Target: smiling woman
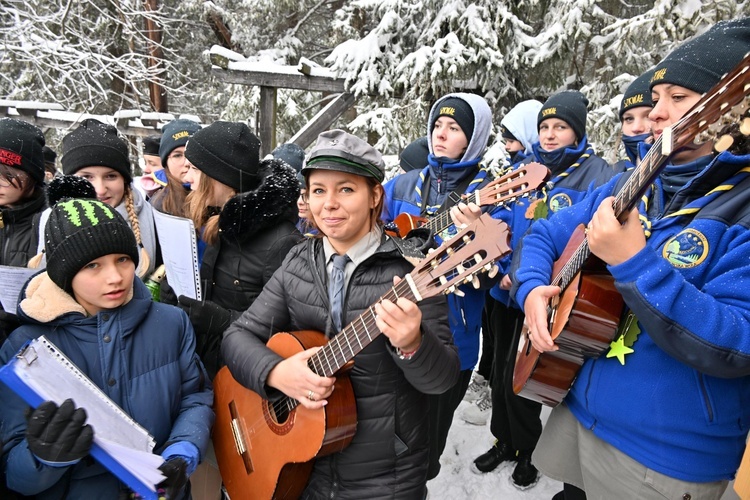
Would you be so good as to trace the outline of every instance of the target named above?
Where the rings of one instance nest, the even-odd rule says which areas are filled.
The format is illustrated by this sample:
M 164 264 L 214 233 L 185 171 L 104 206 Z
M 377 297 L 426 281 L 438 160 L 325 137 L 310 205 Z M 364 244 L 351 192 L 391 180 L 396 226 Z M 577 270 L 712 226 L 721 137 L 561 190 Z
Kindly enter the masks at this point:
M 394 302 L 377 299 L 393 287 L 394 278 L 413 270 L 392 239 L 385 237 L 379 219 L 383 202 L 384 163 L 379 152 L 362 140 L 339 129 L 321 133 L 302 170 L 306 180 L 311 219 L 319 233 L 293 248 L 251 307 L 226 331 L 221 349 L 232 377 L 265 399 L 289 396 L 308 409 L 317 410 L 331 403 L 330 411 L 347 410 L 337 406 L 336 394 L 346 394 L 343 388 L 333 393 L 335 378 L 322 376 L 310 369 L 307 361 L 317 349 L 304 350 L 283 359 L 265 345 L 271 334 L 280 331 L 316 330 L 331 339 L 342 327 L 365 311 L 375 310 L 378 334 L 355 356 L 350 378 L 356 404 L 348 403 L 362 415 L 350 445 L 341 451 L 317 459 L 302 497 L 313 499 L 329 498 L 331 494 L 347 498 L 424 498 L 428 450 L 428 427 L 422 414 L 427 404 L 426 394 L 444 392 L 455 384 L 460 363 L 452 342 L 445 312 L 445 298 L 441 295 L 417 304 L 403 297 Z M 427 249 L 426 241 L 414 237 L 408 241 Z

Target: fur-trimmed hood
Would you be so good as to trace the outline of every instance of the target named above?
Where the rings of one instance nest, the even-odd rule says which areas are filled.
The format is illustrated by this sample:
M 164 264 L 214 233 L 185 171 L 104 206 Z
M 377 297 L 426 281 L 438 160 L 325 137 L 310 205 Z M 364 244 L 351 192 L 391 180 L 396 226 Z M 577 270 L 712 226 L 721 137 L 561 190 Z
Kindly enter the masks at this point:
M 18 305 L 18 314 L 25 319 L 44 324 L 52 322 L 68 313 L 77 313 L 85 317 L 89 315 L 86 311 L 73 297 L 58 286 L 50 278 L 45 270 L 33 276 L 25 286 L 21 294 L 23 298 Z M 135 282 L 125 303 L 130 302 L 134 296 Z
M 246 238 L 276 224 L 281 220 L 287 220 L 294 221 L 297 212 L 296 203 L 300 193 L 300 187 L 295 170 L 283 161 L 275 158 L 261 161 L 259 168 L 259 176 L 263 179 L 257 189 L 236 195 L 225 204 L 220 214 L 219 221 L 219 228 L 223 237 L 238 238 Z

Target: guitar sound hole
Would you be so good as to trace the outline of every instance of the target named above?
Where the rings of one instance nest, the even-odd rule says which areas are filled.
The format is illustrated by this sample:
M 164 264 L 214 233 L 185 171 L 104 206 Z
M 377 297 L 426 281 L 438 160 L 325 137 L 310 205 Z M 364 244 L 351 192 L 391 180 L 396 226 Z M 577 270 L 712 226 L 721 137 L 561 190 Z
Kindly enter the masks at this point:
M 269 405 L 269 412 L 271 416 L 275 423 L 282 425 L 288 420 L 290 412 L 289 401 L 287 397 L 285 399 Z

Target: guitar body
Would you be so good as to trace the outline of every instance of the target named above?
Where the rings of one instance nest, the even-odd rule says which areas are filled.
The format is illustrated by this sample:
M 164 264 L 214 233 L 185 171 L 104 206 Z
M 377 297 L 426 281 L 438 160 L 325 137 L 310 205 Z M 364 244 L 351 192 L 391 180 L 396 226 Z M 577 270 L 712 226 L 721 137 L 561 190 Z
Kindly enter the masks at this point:
M 615 338 L 625 303 L 614 285 L 614 279 L 606 270 L 604 263 L 591 256 L 551 307 L 549 330 L 552 338 L 559 347 L 557 351 L 540 352 L 534 349 L 528 337 L 526 324 L 523 330 L 515 363 L 513 383 L 514 392 L 524 397 L 553 407 L 558 405 L 568 393 L 585 359 L 601 355 Z M 570 261 L 571 255 L 585 238 L 584 226 L 580 226 L 574 233 L 560 258 L 553 267 L 553 275 L 558 274 L 561 268 Z
M 401 213 L 391 222 L 395 227 L 395 231 L 391 229 L 385 231 L 391 236 L 401 238 L 405 238 L 408 233 L 412 230 L 423 226 L 428 222 L 427 218 L 405 213 Z
M 233 500 L 252 499 L 297 499 L 304 490 L 313 466 L 313 459 L 343 450 L 351 441 L 356 431 L 357 416 L 355 398 L 347 373 L 338 373 L 334 392 L 328 399 L 328 405 L 318 410 L 310 410 L 298 404 L 287 412 L 274 410 L 274 405 L 235 381 L 228 369 L 224 366 L 214 380 L 214 407 L 216 418 L 212 437 L 218 463 L 225 487 Z M 285 358 L 312 347 L 325 345 L 328 339 L 322 334 L 313 330 L 291 333 L 276 333 L 267 344 L 270 349 Z

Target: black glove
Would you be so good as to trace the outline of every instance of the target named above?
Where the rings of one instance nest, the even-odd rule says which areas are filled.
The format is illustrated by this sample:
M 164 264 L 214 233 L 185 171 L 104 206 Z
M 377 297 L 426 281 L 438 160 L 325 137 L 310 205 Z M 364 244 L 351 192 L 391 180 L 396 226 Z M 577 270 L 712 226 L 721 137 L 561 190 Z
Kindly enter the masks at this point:
M 220 338 L 223 333 L 229 326 L 232 320 L 230 311 L 222 307 L 211 301 L 199 301 L 182 295 L 178 297 L 180 307 L 188 314 L 192 325 L 198 335 L 203 335 L 211 337 L 217 336 Z
M 46 401 L 28 415 L 26 436 L 29 450 L 41 460 L 47 463 L 71 464 L 76 462 L 88 455 L 93 442 L 94 433 L 91 425 L 84 425 L 86 418 L 86 411 L 82 408 L 76 408 L 71 399 L 67 399 L 59 408 L 53 401 Z
M 188 481 L 188 477 L 186 473 L 187 465 L 186 461 L 181 458 L 176 457 L 170 459 L 162 464 L 159 469 L 166 477 L 157 487 L 160 491 L 159 497 L 167 499 L 179 498 Z

